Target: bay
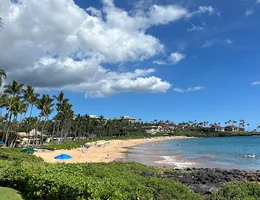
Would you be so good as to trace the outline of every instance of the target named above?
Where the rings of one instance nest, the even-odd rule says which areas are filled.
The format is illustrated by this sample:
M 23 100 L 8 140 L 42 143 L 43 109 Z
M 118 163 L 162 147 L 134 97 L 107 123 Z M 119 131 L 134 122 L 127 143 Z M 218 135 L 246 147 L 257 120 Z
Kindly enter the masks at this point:
M 196 167 L 219 168 L 232 168 L 246 170 L 260 170 L 260 136 L 246 136 L 244 137 L 228 137 L 206 138 L 197 138 L 174 140 L 165 140 L 158 142 L 151 142 L 139 145 L 128 149 L 125 157 L 122 161 L 134 161 L 149 165 L 173 167 L 178 168 Z M 244 158 L 245 154 L 255 155 L 255 158 Z

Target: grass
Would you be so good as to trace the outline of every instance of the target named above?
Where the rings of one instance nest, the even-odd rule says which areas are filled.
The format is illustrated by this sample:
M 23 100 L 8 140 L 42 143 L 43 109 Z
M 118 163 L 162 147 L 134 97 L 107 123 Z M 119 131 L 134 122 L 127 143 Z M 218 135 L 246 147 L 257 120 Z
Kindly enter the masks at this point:
M 24 200 L 21 194 L 17 191 L 13 189 L 4 187 L 0 187 L 0 199 L 3 200 Z

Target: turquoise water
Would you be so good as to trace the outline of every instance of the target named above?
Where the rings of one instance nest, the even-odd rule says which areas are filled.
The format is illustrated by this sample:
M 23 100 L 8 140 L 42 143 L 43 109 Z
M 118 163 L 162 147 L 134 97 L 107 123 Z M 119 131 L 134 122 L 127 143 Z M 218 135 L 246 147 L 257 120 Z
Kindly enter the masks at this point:
M 260 170 L 260 136 L 251 136 L 249 137 L 232 137 L 210 138 L 199 138 L 176 140 L 166 140 L 158 142 L 142 144 L 130 149 L 125 160 L 130 161 L 137 161 L 145 164 L 160 165 L 171 165 L 179 168 L 192 167 L 204 167 L 231 168 L 253 170 Z M 254 154 L 256 158 L 244 158 L 244 154 Z

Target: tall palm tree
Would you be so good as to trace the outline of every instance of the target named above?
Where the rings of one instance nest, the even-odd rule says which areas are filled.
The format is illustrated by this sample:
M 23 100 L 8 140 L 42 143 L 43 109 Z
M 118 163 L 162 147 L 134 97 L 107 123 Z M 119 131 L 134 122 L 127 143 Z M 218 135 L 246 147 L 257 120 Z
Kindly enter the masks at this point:
M 8 96 L 7 94 L 2 94 L 0 97 L 0 118 L 2 115 L 2 109 L 7 106 L 7 102 Z
M 8 98 L 7 102 L 7 106 L 8 114 L 7 113 L 8 118 L 5 134 L 5 145 L 9 144 L 8 143 L 8 141 L 10 133 L 11 124 L 13 115 L 17 112 L 18 105 L 20 101 L 19 97 L 13 96 L 9 98 Z
M 71 125 L 71 121 L 72 121 L 74 116 L 74 112 L 72 111 L 72 107 L 73 105 L 69 103 L 67 102 L 69 101 L 65 101 L 65 103 L 63 103 L 62 110 L 62 120 L 63 122 L 62 131 L 61 133 L 63 137 L 60 138 L 64 140 L 62 141 L 67 141 L 68 133 L 69 135 L 69 130 Z
M 28 85 L 27 84 L 26 89 L 23 90 L 24 95 L 23 97 L 26 102 L 30 105 L 29 123 L 27 129 L 27 134 L 29 131 L 29 125 L 32 129 L 31 125 L 30 120 L 32 116 L 32 114 L 33 108 L 37 101 L 39 96 L 40 95 L 34 92 L 34 88 L 32 86 Z M 27 109 L 25 114 L 26 114 L 28 109 Z
M 3 80 L 4 79 L 8 78 L 7 77 L 6 72 L 4 69 L 0 69 L 0 88 L 2 86 Z
M 8 94 L 14 97 L 19 96 L 23 91 L 23 87 L 25 85 L 15 80 L 10 84 L 4 86 L 4 89 L 5 87 L 4 93 Z
M 56 114 L 54 125 L 55 123 L 54 127 L 56 127 L 56 124 L 58 120 L 59 120 L 57 128 L 56 135 L 57 135 L 60 129 L 60 126 L 62 122 L 61 121 L 63 117 L 62 116 L 62 111 L 64 104 L 68 102 L 69 100 L 65 98 L 64 97 L 64 93 L 61 91 L 58 95 L 58 96 L 55 95 L 53 96 L 56 101 L 57 101 L 56 106 L 57 116 Z
M 54 106 L 53 101 L 53 100 L 55 100 L 48 95 L 44 94 L 43 93 L 42 98 L 38 99 L 36 103 L 37 108 L 41 111 L 40 112 L 38 123 L 36 127 L 36 134 L 38 130 L 38 125 L 42 120 L 42 119 L 44 120 L 44 124 L 41 132 L 41 143 L 43 143 L 43 134 L 45 122 L 47 121 L 48 117 L 51 113 L 53 111 L 52 107 Z M 45 118 L 45 119 L 42 118 L 46 117 Z
M 21 124 L 23 120 L 23 114 L 26 112 L 28 104 L 27 105 L 25 101 L 18 101 L 15 108 L 13 112 L 14 120 L 13 120 L 16 126 L 16 128 L 14 130 L 14 137 L 13 135 L 12 140 L 10 146 L 10 147 L 14 147 L 12 146 L 15 145 L 15 141 L 16 141 L 18 136 L 17 131 L 18 133 Z M 20 123 L 18 120 L 18 115 L 20 115 Z

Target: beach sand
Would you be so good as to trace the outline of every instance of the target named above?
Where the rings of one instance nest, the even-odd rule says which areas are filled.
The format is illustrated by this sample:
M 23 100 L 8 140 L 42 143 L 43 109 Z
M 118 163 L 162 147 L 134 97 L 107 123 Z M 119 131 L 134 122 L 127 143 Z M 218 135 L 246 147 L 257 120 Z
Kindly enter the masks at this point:
M 45 162 L 56 163 L 62 162 L 69 163 L 80 163 L 103 162 L 111 162 L 124 157 L 124 152 L 128 151 L 127 150 L 126 147 L 131 147 L 136 145 L 150 142 L 163 141 L 161 140 L 183 139 L 188 137 L 182 136 L 174 136 L 172 137 L 158 137 L 150 139 L 142 139 L 120 140 L 111 140 L 109 144 L 103 147 L 92 146 L 88 150 L 84 151 L 78 149 L 66 150 L 45 151 L 43 152 L 35 152 L 34 155 L 41 157 L 42 157 Z M 72 158 L 68 160 L 57 160 L 53 158 L 58 155 L 60 154 L 67 154 L 71 156 L 72 156 Z

